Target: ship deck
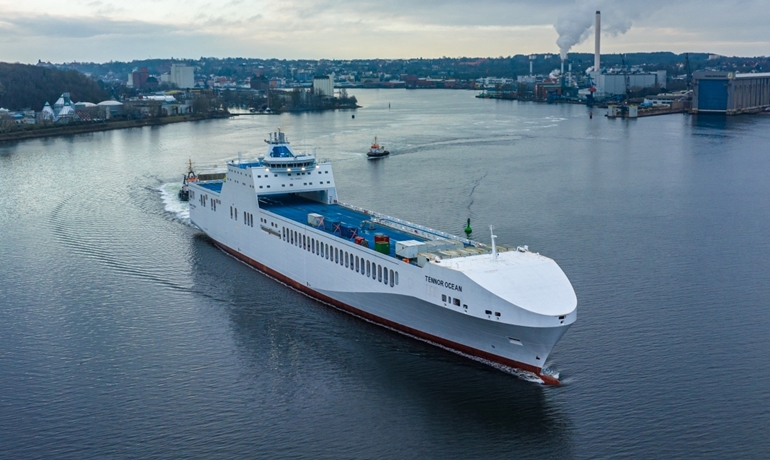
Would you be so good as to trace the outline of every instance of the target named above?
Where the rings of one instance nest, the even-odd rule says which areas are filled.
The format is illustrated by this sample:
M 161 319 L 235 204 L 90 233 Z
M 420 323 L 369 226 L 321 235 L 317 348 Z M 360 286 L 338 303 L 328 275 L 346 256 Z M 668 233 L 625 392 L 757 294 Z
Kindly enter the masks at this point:
M 221 193 L 222 188 L 224 183 L 223 181 L 213 181 L 209 182 L 198 182 L 198 184 L 202 187 L 212 191 L 216 193 Z
M 291 194 L 280 194 L 259 197 L 259 204 L 260 208 L 299 223 L 345 240 L 351 241 L 357 236 L 364 238 L 368 243 L 369 248 L 374 249 L 374 234 L 382 234 L 391 238 L 390 255 L 395 257 L 395 242 L 409 240 L 426 241 L 426 238 L 376 223 L 371 222 L 372 216 L 359 211 L 336 204 L 324 204 Z M 315 226 L 308 223 L 308 213 L 315 213 L 323 216 L 323 225 Z

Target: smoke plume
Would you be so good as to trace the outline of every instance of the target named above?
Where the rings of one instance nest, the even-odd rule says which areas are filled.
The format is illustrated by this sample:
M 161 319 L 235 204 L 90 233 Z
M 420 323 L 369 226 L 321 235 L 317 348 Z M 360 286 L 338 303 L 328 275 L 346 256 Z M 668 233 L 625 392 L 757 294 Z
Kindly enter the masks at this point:
M 559 15 L 554 26 L 559 36 L 556 42 L 559 48 L 562 59 L 566 59 L 568 53 L 572 47 L 585 41 L 592 34 L 596 11 L 600 10 L 602 14 L 602 33 L 614 36 L 627 32 L 632 25 L 633 14 L 626 5 L 620 5 L 621 1 L 603 0 L 576 1 L 575 5 Z

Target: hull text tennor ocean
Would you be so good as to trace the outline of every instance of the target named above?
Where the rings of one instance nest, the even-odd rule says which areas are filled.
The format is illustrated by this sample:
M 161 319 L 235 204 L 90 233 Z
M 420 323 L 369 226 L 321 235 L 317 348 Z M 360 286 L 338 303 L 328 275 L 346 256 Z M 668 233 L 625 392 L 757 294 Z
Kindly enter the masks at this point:
M 229 162 L 225 179 L 189 183 L 190 220 L 214 240 L 220 248 L 258 269 L 326 303 L 404 333 L 474 357 L 533 373 L 546 384 L 558 384 L 557 378 L 542 371 L 552 348 L 576 319 L 576 296 L 568 278 L 553 260 L 520 247 L 515 249 L 493 243 L 491 247 L 429 228 L 339 202 L 330 163 L 319 163 L 313 155 L 295 153 L 282 132 L 271 133 L 266 156 L 257 160 Z

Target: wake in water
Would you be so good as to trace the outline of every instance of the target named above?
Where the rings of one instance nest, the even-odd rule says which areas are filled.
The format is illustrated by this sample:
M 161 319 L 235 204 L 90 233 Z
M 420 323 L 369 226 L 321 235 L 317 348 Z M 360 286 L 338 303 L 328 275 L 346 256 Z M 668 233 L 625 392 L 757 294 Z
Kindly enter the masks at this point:
M 160 191 L 165 210 L 173 214 L 184 223 L 189 224 L 190 222 L 189 204 L 180 200 L 177 195 L 181 189 L 182 185 L 181 183 L 167 183 L 158 188 L 158 191 Z

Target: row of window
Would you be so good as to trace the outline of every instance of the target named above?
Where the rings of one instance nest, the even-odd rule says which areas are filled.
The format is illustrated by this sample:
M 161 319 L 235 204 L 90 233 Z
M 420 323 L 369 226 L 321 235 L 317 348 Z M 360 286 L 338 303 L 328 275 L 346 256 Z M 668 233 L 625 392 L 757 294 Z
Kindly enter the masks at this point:
M 303 185 L 307 186 L 308 185 L 313 185 L 313 182 L 305 182 L 307 183 L 303 183 Z M 294 184 L 290 182 L 289 187 L 294 186 Z M 266 185 L 265 188 L 271 188 L 271 186 L 270 185 Z M 286 184 L 282 184 L 281 183 L 282 187 L 286 187 Z M 261 189 L 264 187 L 261 185 L 258 187 Z M 330 180 L 325 183 L 330 184 Z M 320 184 L 323 184 L 323 181 L 321 181 Z
M 308 175 L 312 174 L 312 172 L 297 172 L 296 175 Z M 326 171 L 319 171 L 316 173 L 321 174 L 323 173 L 328 174 L 328 170 Z M 270 174 L 266 174 L 265 173 L 264 178 L 268 178 Z M 257 175 L 257 178 L 261 178 L 264 176 L 260 175 Z M 290 176 L 293 174 L 289 171 L 288 176 Z M 277 174 L 273 174 L 274 177 L 277 177 Z
M 268 223 L 268 220 L 264 218 L 260 218 L 260 222 L 266 224 Z M 273 222 L 269 222 L 270 226 L 273 227 L 278 228 L 278 226 L 277 224 Z
M 253 214 L 245 212 L 243 212 L 243 216 L 244 224 L 248 226 L 253 227 Z
M 398 272 L 344 250 L 314 239 L 294 230 L 282 226 L 282 237 L 283 241 L 287 242 L 330 261 L 345 267 L 362 275 L 392 287 L 399 284 L 399 276 Z

